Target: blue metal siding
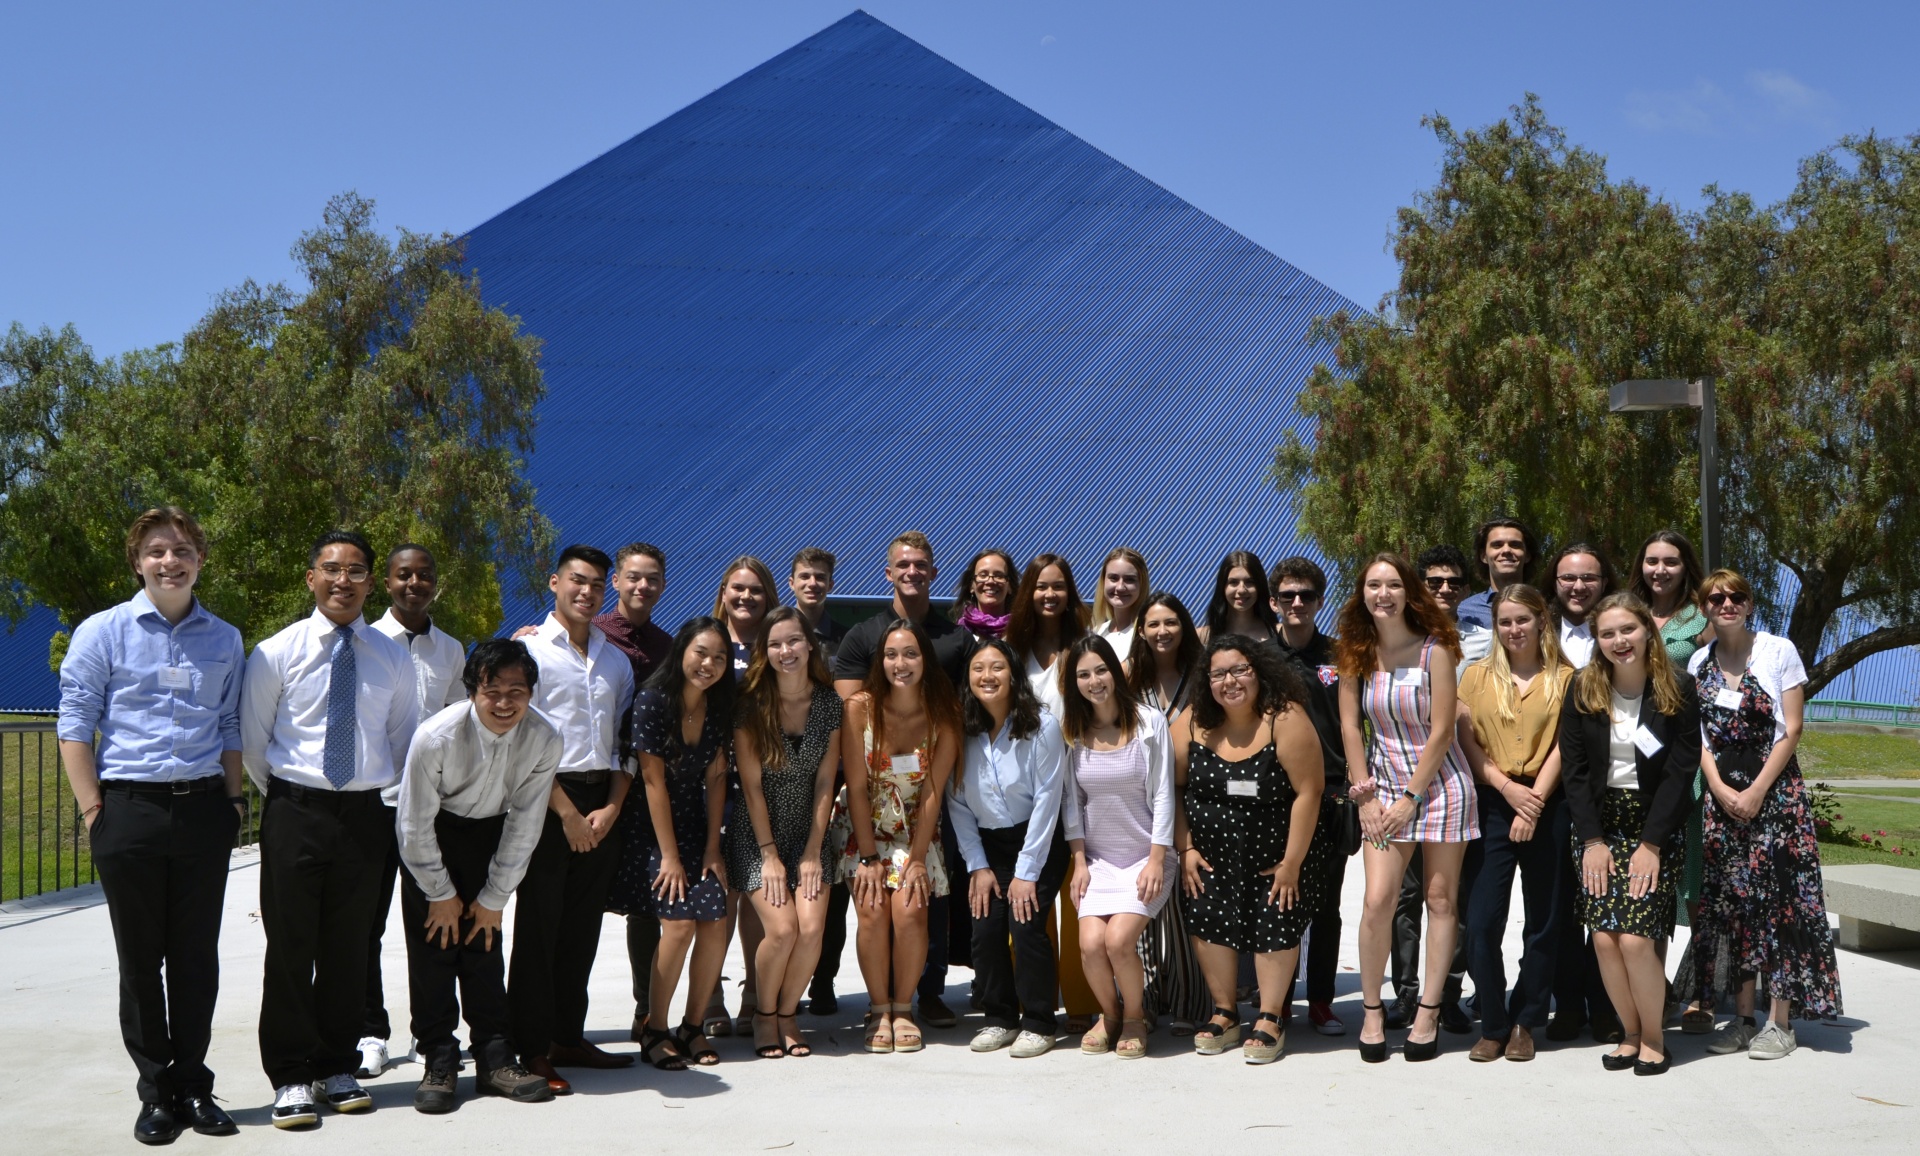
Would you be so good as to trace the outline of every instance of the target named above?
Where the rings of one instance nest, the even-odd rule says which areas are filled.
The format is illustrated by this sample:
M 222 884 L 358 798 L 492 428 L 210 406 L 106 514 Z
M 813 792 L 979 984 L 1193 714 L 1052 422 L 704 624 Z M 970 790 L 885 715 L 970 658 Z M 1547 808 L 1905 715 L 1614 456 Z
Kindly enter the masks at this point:
M 47 663 L 49 641 L 59 628 L 57 616 L 43 608 L 35 608 L 13 630 L 0 630 L 0 713 L 52 711 L 58 708 L 58 679 Z

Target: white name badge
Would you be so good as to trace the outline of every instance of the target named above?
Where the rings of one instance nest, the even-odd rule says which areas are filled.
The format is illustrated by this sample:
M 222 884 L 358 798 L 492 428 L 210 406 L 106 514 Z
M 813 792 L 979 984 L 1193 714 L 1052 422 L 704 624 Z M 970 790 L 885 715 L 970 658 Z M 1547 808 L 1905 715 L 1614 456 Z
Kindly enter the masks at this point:
M 1419 667 L 1410 667 L 1406 668 L 1395 668 L 1393 672 L 1393 685 L 1416 687 L 1423 685 L 1423 670 Z
M 192 688 L 191 671 L 187 668 L 170 666 L 161 668 L 159 672 L 159 683 L 162 688 L 173 690 L 187 690 Z
M 1227 783 L 1227 793 L 1232 796 L 1253 797 L 1258 798 L 1258 782 L 1254 780 L 1238 780 L 1230 779 Z
M 1634 744 L 1641 754 L 1648 757 L 1652 757 L 1663 748 L 1663 743 L 1642 724 L 1636 731 L 1633 737 Z
M 1742 697 L 1740 691 L 1734 688 L 1723 688 L 1715 695 L 1714 704 L 1719 708 L 1731 710 L 1736 710 L 1741 707 Z
M 917 775 L 920 771 L 920 761 L 916 752 L 891 756 L 891 765 L 893 770 L 898 773 L 909 776 Z

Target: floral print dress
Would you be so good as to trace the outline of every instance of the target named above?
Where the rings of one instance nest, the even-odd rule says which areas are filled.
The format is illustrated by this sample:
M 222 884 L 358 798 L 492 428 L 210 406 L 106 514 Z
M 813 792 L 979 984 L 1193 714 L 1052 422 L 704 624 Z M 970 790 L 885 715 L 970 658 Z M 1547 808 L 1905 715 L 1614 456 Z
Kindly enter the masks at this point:
M 1710 1000 L 1736 990 L 1746 979 L 1757 977 L 1756 999 L 1788 999 L 1795 1017 L 1833 1018 L 1843 1012 L 1833 936 L 1827 921 L 1819 856 L 1808 793 L 1795 757 L 1771 786 L 1757 817 L 1744 824 L 1723 811 L 1709 793 L 1703 805 L 1703 873 L 1699 912 L 1691 951 L 1699 990 Z M 1698 683 L 1705 741 L 1713 754 L 1722 780 L 1737 790 L 1750 785 L 1760 773 L 1774 741 L 1777 704 L 1750 670 L 1731 681 L 1717 664 L 1712 643 L 1700 668 Z M 1739 692 L 1738 708 L 1723 707 L 1715 700 L 1729 687 Z
M 895 766 L 895 757 L 875 748 L 871 720 L 863 730 L 867 769 L 866 786 L 876 850 L 886 868 L 885 885 L 889 890 L 898 890 L 910 856 L 914 833 L 913 824 L 918 814 L 935 744 L 933 733 L 915 752 L 914 765 L 903 769 Z M 936 897 L 948 895 L 949 889 L 937 820 L 935 830 L 930 834 L 925 863 L 931 894 Z M 859 845 L 848 824 L 844 826 L 848 833 L 841 858 L 841 878 L 851 880 L 860 862 Z

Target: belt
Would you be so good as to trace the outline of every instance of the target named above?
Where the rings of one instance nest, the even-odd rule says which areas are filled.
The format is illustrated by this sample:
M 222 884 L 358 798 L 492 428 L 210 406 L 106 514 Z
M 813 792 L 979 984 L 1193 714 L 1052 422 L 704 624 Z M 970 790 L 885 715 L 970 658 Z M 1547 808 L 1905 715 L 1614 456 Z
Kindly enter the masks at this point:
M 612 771 L 605 769 L 597 770 L 558 772 L 555 777 L 561 781 L 580 785 L 597 785 L 609 781 Z
M 193 779 L 162 782 L 119 780 L 103 780 L 101 784 L 103 791 L 109 790 L 140 797 L 167 797 L 212 792 L 218 790 L 224 791 L 225 779 L 222 773 Z
M 380 789 L 370 789 L 350 791 L 325 789 L 304 786 L 279 778 L 271 778 L 268 793 L 268 798 L 290 798 L 303 804 L 316 803 L 336 809 L 345 809 L 350 806 L 383 805 Z

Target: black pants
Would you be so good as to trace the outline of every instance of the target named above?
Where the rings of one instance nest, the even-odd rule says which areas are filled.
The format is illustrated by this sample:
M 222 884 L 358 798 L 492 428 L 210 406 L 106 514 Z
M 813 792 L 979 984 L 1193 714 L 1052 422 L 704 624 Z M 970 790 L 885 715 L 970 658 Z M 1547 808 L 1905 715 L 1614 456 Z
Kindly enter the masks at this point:
M 1343 922 L 1340 908 L 1344 883 L 1350 859 L 1345 855 L 1332 854 L 1324 857 L 1325 873 L 1324 902 L 1309 924 L 1307 951 L 1307 998 L 1310 1003 L 1330 1003 L 1334 1000 Z M 1333 830 L 1329 804 L 1322 804 L 1321 831 Z M 1291 1006 L 1294 996 L 1294 978 L 1289 978 L 1287 1004 Z
M 93 857 L 110 914 L 120 972 L 120 1021 L 124 1044 L 136 1067 L 138 1094 L 143 1102 L 166 1102 L 181 1094 L 211 1094 L 215 1077 L 205 1064 L 219 983 L 218 945 L 230 857 L 239 822 L 236 809 L 227 801 L 223 776 L 213 789 L 178 795 L 157 795 L 109 781 L 103 784 L 103 804 L 90 833 Z
M 1052 908 L 1069 866 L 1068 850 L 1058 828 L 1037 881 L 1036 910 L 1025 923 L 1015 920 L 1005 894 L 1026 838 L 1026 823 L 1009 828 L 979 830 L 981 842 L 1002 894 L 991 899 L 986 918 L 970 919 L 971 957 L 975 968 L 982 1011 L 986 1025 L 1029 1030 L 1051 1037 L 1056 1031 L 1057 967 L 1048 931 Z M 967 906 L 966 873 L 961 860 L 953 861 L 960 871 L 950 876 L 954 884 L 950 902 Z
M 365 1013 L 366 947 L 388 846 L 393 837 L 390 813 L 376 791 L 334 791 L 304 788 L 273 780 L 261 823 L 261 913 L 266 942 L 262 1004 L 258 1032 L 263 1067 L 273 1086 L 311 1082 L 357 1070 L 357 1044 Z
M 635 1004 L 634 1019 L 636 1023 L 650 1015 L 650 999 L 651 973 L 661 936 L 660 921 L 650 913 L 631 910 L 626 917 L 626 941 L 632 976 L 632 993 Z
M 971 966 L 971 910 L 962 894 L 930 898 L 928 910 L 929 950 L 917 991 L 922 998 L 943 997 L 950 965 Z M 950 881 L 965 877 L 964 860 L 945 814 L 946 802 L 943 798 L 943 821 L 941 825 L 941 843 Z
M 549 809 L 543 830 L 517 894 L 515 936 L 508 979 L 513 1038 L 525 1058 L 544 1058 L 553 1043 L 572 1044 L 582 1041 L 588 1006 L 587 985 L 600 940 L 608 893 L 620 860 L 619 826 L 593 850 L 579 854 L 569 848 L 560 818 Z M 582 815 L 606 806 L 609 781 L 587 784 L 563 778 L 556 780 Z
M 460 1047 L 454 1032 L 463 1011 L 468 1025 L 471 1051 L 480 1072 L 485 1073 L 512 1063 L 516 1054 L 508 1038 L 509 1015 L 506 992 L 505 946 L 499 934 L 463 943 L 473 924 L 464 917 L 451 944 L 428 939 L 424 926 L 430 904 L 424 892 L 409 872 L 400 883 L 403 921 L 408 960 L 411 1030 L 428 1071 L 455 1072 L 460 1069 Z M 434 819 L 442 862 L 462 903 L 471 904 L 484 887 L 504 824 L 505 813 L 481 819 L 468 819 L 443 812 Z
M 392 1038 L 390 1019 L 385 1004 L 381 964 L 383 936 L 387 926 L 400 869 L 394 808 L 388 806 L 387 814 L 390 837 L 386 867 L 382 870 L 374 914 L 370 929 L 366 997 L 366 1010 L 362 1036 L 386 1040 Z
M 1559 792 L 1548 798 L 1533 836 L 1516 843 L 1508 835 L 1516 814 L 1495 788 L 1482 785 L 1477 789 L 1482 837 L 1468 849 L 1461 890 L 1471 896 L 1468 906 L 1469 969 L 1476 989 L 1476 1006 L 1484 1038 L 1505 1041 L 1515 1023 L 1534 1031 L 1547 1024 L 1558 948 L 1569 911 L 1559 900 L 1560 863 L 1566 856 L 1568 820 Z M 1516 871 L 1520 877 L 1524 914 L 1521 963 L 1516 981 L 1508 997 L 1502 947 Z
M 820 955 L 809 991 L 810 997 L 819 998 L 832 994 L 847 940 L 847 918 L 850 905 L 850 890 L 845 880 L 834 883 L 829 892 L 827 913 Z
M 1556 881 L 1556 903 L 1563 913 L 1559 932 L 1552 983 L 1555 1011 L 1585 1022 L 1615 1018 L 1616 1014 L 1601 977 L 1592 945 L 1585 928 L 1575 916 L 1575 892 L 1580 882 L 1572 851 L 1573 843 L 1570 809 L 1563 806 L 1553 841 L 1558 849 L 1559 869 Z
M 1420 848 L 1416 846 L 1410 859 L 1394 915 L 1391 954 L 1392 983 L 1397 995 L 1418 998 L 1420 991 L 1422 916 L 1425 907 L 1423 865 Z M 1462 887 L 1456 895 L 1456 913 L 1459 923 L 1456 930 L 1455 947 L 1442 998 L 1444 1002 L 1457 1002 L 1461 998 L 1467 966 L 1465 922 L 1465 891 Z

